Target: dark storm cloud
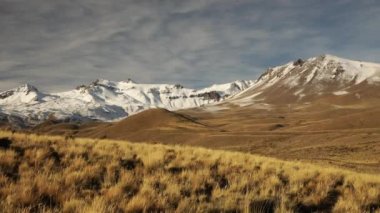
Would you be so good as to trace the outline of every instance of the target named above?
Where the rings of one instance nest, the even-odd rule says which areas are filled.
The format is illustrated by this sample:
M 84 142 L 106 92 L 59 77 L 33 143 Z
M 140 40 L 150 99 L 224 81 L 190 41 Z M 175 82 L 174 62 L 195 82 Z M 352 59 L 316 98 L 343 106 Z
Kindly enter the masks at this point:
M 270 1 L 258 0 L 198 0 L 181 1 L 169 0 L 107 0 L 70 0 L 62 1 L 40 0 L 0 0 L 0 90 L 15 86 L 21 83 L 29 82 L 45 90 L 59 90 L 71 88 L 78 84 L 89 82 L 97 78 L 116 80 L 131 78 L 139 82 L 180 83 L 190 86 L 204 86 L 208 84 L 226 82 L 238 79 L 254 79 L 267 67 L 281 64 L 299 57 L 309 57 L 325 53 L 335 54 L 344 57 L 378 61 L 380 37 L 380 4 L 373 0 L 363 1 L 343 0 L 329 1 L 277 0 Z

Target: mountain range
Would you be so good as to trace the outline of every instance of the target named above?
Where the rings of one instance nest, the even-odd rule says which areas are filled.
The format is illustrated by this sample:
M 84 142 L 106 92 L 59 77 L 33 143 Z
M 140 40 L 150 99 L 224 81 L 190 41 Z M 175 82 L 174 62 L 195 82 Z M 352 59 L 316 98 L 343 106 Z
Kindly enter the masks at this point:
M 73 90 L 57 93 L 45 93 L 41 92 L 34 86 L 27 84 L 14 89 L 8 90 L 0 93 L 0 119 L 9 121 L 19 126 L 32 126 L 48 119 L 55 119 L 68 122 L 75 121 L 88 121 L 92 120 L 111 121 L 118 120 L 147 109 L 156 108 L 165 108 L 171 110 L 175 110 L 201 106 L 221 101 L 232 95 L 244 90 L 252 85 L 253 81 L 237 81 L 229 83 L 216 85 L 201 89 L 195 89 L 185 88 L 181 85 L 177 84 L 138 84 L 131 80 L 117 82 L 99 79 L 88 85 L 82 85 Z
M 338 106 L 342 104 L 351 104 L 373 100 L 378 102 L 379 97 L 380 73 L 380 64 L 345 59 L 330 55 L 322 55 L 305 60 L 299 59 L 280 66 L 269 68 L 256 80 L 237 81 L 229 83 L 216 85 L 201 89 L 190 89 L 178 84 L 139 84 L 129 79 L 125 81 L 118 82 L 99 79 L 88 85 L 82 85 L 73 90 L 56 93 L 47 93 L 39 91 L 36 87 L 28 84 L 9 90 L 0 93 L 0 121 L 11 124 L 19 128 L 35 126 L 47 120 L 52 119 L 66 122 L 103 121 L 116 121 L 151 108 L 162 108 L 172 111 L 200 107 L 204 107 L 209 111 L 239 107 L 250 106 L 254 108 L 263 108 L 269 109 L 273 106 L 287 104 L 308 104 L 318 102 L 324 102 Z

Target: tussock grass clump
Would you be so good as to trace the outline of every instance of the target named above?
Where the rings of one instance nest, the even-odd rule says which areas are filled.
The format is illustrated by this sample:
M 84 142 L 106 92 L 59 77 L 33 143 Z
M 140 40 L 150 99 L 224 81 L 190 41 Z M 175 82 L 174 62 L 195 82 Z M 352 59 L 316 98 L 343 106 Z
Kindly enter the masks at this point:
M 376 175 L 362 174 L 328 167 L 324 168 L 315 165 L 298 162 L 290 162 L 235 152 L 219 151 L 187 147 L 140 144 L 116 141 L 83 139 L 17 134 L 0 132 L 0 152 L 0 209 L 5 212 L 182 212 L 380 212 L 380 177 Z

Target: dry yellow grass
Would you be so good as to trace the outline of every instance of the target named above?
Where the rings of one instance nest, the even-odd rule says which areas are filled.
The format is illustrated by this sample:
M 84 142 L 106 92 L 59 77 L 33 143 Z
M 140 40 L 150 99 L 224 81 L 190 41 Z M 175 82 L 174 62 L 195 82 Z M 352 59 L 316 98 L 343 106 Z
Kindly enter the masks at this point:
M 318 163 L 322 165 L 330 165 L 361 172 L 380 173 L 380 127 L 379 123 L 380 111 L 380 101 L 372 103 L 364 102 L 358 108 L 351 105 L 337 107 L 330 104 L 319 103 L 295 105 L 291 108 L 287 105 L 274 106 L 269 110 L 256 108 L 256 104 L 244 107 L 232 107 L 228 105 L 214 106 L 216 108 L 225 106 L 228 110 L 213 111 L 208 108 L 195 108 L 172 112 L 162 109 L 150 109 L 126 118 L 121 121 L 112 123 L 106 122 L 88 122 L 80 124 L 52 121 L 48 121 L 30 130 L 35 133 L 72 136 L 77 137 L 112 139 L 146 143 L 183 144 L 194 146 L 199 146 L 207 148 L 246 152 L 286 160 L 300 160 L 311 163 Z
M 324 167 L 298 162 L 290 162 L 236 152 L 220 151 L 189 147 L 139 144 L 108 140 L 72 139 L 55 136 L 40 136 L 0 132 L 0 172 L 0 208 L 2 212 L 317 212 L 380 212 L 380 179 L 378 175 L 362 174 L 330 167 Z M 9 138 L 10 145 L 4 138 Z

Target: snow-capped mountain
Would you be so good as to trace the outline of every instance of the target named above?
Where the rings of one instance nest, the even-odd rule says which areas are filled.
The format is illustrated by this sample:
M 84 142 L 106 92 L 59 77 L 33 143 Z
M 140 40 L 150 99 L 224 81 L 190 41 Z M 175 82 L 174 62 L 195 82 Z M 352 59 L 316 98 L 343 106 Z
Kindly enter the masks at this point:
M 346 96 L 350 97 L 354 96 L 358 99 L 367 95 L 377 98 L 380 94 L 375 90 L 379 91 L 380 81 L 380 64 L 345 59 L 330 55 L 323 55 L 305 60 L 300 59 L 293 61 L 281 66 L 270 68 L 259 77 L 251 87 L 237 94 L 228 101 L 234 102 L 252 102 L 281 103 L 289 103 L 314 101 L 322 97 Z
M 19 126 L 37 124 L 49 118 L 68 121 L 81 121 L 92 120 L 111 121 L 120 119 L 151 108 L 165 108 L 169 110 L 183 109 L 208 105 L 208 109 L 219 107 L 207 104 L 220 103 L 233 104 L 241 106 L 252 106 L 261 107 L 265 104 L 275 104 L 306 103 L 320 101 L 331 103 L 338 100 L 339 103 L 352 103 L 356 101 L 373 99 L 377 102 L 380 97 L 380 64 L 345 59 L 330 55 L 324 55 L 304 60 L 299 59 L 280 66 L 270 68 L 255 81 L 237 81 L 225 84 L 214 85 L 203 89 L 189 89 L 177 84 L 142 84 L 136 83 L 131 80 L 117 82 L 105 80 L 97 80 L 89 85 L 82 85 L 73 90 L 57 93 L 44 93 L 29 84 L 0 93 L 0 122 L 8 121 Z
M 57 93 L 44 93 L 32 86 L 28 84 L 0 93 L 0 119 L 21 121 L 30 125 L 37 124 L 49 118 L 71 121 L 80 120 L 95 120 L 110 121 L 120 119 L 132 114 L 151 108 L 165 108 L 171 110 L 175 110 L 196 107 L 212 103 L 218 102 L 249 87 L 254 81 L 237 81 L 230 83 L 215 85 L 202 89 L 195 89 L 185 88 L 178 84 L 174 85 L 168 84 L 140 84 L 136 83 L 131 80 L 117 82 L 105 80 L 97 80 L 89 85 L 82 85 L 73 90 Z

